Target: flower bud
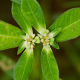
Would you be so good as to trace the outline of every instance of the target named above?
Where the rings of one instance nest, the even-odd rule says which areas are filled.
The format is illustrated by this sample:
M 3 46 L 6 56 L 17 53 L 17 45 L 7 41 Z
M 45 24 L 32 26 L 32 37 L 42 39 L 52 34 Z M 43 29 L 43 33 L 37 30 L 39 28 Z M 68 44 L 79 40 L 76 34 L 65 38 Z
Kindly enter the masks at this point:
M 41 39 L 41 42 L 44 42 L 44 39 Z
M 31 41 L 34 42 L 35 42 L 35 40 Z
M 43 43 L 43 46 L 45 46 L 45 43 Z
M 31 49 L 35 48 L 33 47 L 35 46 L 31 45 Z
M 46 32 L 44 35 L 45 36 L 47 36 Z

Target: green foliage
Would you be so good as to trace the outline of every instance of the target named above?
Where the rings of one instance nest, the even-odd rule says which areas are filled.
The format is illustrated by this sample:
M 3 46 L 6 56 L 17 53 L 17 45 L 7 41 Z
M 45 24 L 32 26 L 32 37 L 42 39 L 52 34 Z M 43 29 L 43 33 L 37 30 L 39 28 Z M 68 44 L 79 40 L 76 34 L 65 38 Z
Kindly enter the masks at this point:
M 17 55 L 18 54 L 20 54 L 24 49 L 24 51 L 21 56 L 16 65 L 14 71 L 14 80 L 24 80 L 28 79 L 28 77 L 31 72 L 33 61 L 33 49 L 35 45 L 35 43 L 43 43 L 43 47 L 41 57 L 41 61 L 42 71 L 44 76 L 46 80 L 59 80 L 59 72 L 56 60 L 55 59 L 52 51 L 50 47 L 50 45 L 57 49 L 59 49 L 59 47 L 55 41 L 59 41 L 58 42 L 69 40 L 78 37 L 80 34 L 80 30 L 79 26 L 80 20 L 80 8 L 74 8 L 69 10 L 62 15 L 51 25 L 49 29 L 46 29 L 46 26 L 42 10 L 39 4 L 36 0 L 12 0 L 12 14 L 14 18 L 19 25 L 23 30 L 25 32 L 23 32 L 19 29 L 18 28 L 11 25 L 2 21 L 0 21 L 0 50 L 2 50 L 17 47 L 19 46 Z M 35 33 L 34 35 L 32 29 L 31 25 L 32 26 L 41 34 L 37 34 L 39 35 L 35 37 Z M 25 34 L 26 32 L 26 36 Z
M 23 41 L 20 45 L 18 49 L 17 55 L 18 54 L 20 54 L 25 48 L 25 41 Z
M 36 43 L 40 43 L 40 40 L 38 36 L 36 36 L 34 40 L 35 40 Z
M 53 55 L 53 53 L 50 47 L 51 46 L 44 46 L 42 52 L 41 59 L 42 67 L 43 75 L 45 76 L 46 80 L 59 80 L 59 72 L 57 64 L 55 59 Z
M 48 29 L 51 31 L 54 29 L 56 29 L 62 27 L 62 29 L 60 33 L 55 37 L 56 41 L 61 42 L 61 41 L 65 41 L 78 37 L 80 34 L 80 29 L 79 25 L 80 21 L 80 8 L 74 8 L 72 9 L 71 9 L 67 11 L 56 20 L 57 21 L 52 24 L 54 25 L 50 25 L 52 26 Z
M 54 29 L 53 31 L 49 33 L 49 37 L 51 38 L 56 36 L 61 30 L 61 28 L 56 28 L 58 29 Z
M 59 49 L 59 47 L 57 43 L 55 42 L 49 44 L 52 45 L 54 48 Z
M 9 24 L 2 21 L 0 21 L 0 50 L 5 50 L 6 49 L 18 47 L 23 40 L 21 39 L 20 35 L 21 35 L 25 34 L 18 28 L 14 26 Z
M 12 12 L 13 16 L 16 21 L 25 32 L 29 34 L 32 34 L 32 28 L 29 22 L 26 20 L 21 12 L 20 5 L 14 2 L 12 2 Z
M 21 3 L 21 10 L 24 16 L 32 25 L 32 27 L 33 25 L 35 29 L 41 33 L 42 33 L 42 31 L 46 28 L 44 20 L 43 13 L 40 6 L 36 0 L 22 0 Z
M 21 4 L 21 0 L 10 0 L 18 4 Z
M 33 61 L 33 50 L 31 49 L 32 50 L 28 50 L 26 49 L 21 56 L 16 65 L 14 70 L 14 74 L 13 74 L 14 76 L 14 80 L 26 80 L 31 72 Z

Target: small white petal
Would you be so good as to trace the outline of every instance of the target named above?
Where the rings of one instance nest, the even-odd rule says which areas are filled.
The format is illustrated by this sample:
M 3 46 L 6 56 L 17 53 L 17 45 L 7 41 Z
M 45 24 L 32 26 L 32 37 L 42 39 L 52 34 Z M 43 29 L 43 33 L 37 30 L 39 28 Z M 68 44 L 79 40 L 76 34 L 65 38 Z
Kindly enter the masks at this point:
M 29 38 L 24 39 L 27 40 Z
M 27 43 L 30 44 L 30 42 Z
M 41 39 L 41 42 L 44 42 L 44 39 Z
M 32 36 L 34 39 L 35 35 L 35 34 L 33 34 Z
M 45 36 L 47 36 L 46 32 L 44 35 Z
M 35 48 L 33 47 L 35 46 L 31 45 L 31 49 Z
M 47 42 L 50 40 L 46 39 Z
M 43 46 L 45 46 L 45 43 L 43 43 Z
M 35 42 L 35 40 L 31 41 L 34 42 Z
M 46 38 L 49 39 L 49 37 Z
M 28 38 L 29 40 L 29 35 Z

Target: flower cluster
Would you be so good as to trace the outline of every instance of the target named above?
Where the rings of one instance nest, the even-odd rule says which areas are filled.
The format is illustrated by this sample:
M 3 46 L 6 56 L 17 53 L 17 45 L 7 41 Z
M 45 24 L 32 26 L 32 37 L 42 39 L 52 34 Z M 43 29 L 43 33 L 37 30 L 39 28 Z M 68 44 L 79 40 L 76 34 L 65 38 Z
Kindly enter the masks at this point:
M 49 44 L 49 34 L 45 33 L 44 35 L 39 35 L 38 33 L 38 36 L 40 37 L 40 41 L 43 43 L 43 47 L 44 46 Z
M 27 44 L 32 48 L 30 49 L 33 49 L 35 45 L 35 39 L 34 41 L 35 35 L 34 33 L 32 36 L 28 36 L 25 40 Z

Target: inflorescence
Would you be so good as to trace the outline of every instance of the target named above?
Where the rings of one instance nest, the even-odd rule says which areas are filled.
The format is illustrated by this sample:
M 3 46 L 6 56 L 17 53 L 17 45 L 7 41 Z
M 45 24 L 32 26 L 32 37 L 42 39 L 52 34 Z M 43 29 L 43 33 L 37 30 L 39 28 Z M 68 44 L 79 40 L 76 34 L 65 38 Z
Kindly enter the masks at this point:
M 26 40 L 28 45 L 30 45 L 31 49 L 33 49 L 35 45 L 35 39 L 34 41 L 35 35 L 34 33 L 32 36 L 28 36 L 25 40 Z

